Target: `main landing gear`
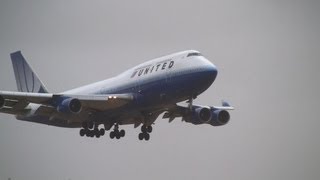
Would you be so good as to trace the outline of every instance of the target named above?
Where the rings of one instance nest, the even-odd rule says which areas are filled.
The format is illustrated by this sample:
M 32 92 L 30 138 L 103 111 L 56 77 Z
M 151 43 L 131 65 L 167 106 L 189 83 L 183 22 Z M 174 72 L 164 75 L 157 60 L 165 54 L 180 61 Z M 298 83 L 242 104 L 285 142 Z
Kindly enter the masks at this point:
M 140 132 L 138 136 L 139 140 L 141 140 L 145 139 L 147 142 L 150 138 L 150 134 L 152 131 L 152 126 L 148 126 L 144 125 L 141 127 L 141 134 Z
M 123 130 L 119 130 L 119 125 L 117 124 L 114 125 L 114 130 L 110 132 L 109 136 L 110 136 L 111 139 L 117 138 L 115 139 L 120 139 L 120 138 L 125 136 L 125 130 L 121 129 Z
M 101 128 L 102 129 L 98 129 L 98 126 L 94 126 L 96 125 L 91 121 L 89 122 L 83 122 L 82 124 L 82 128 L 81 128 L 79 133 L 81 137 L 82 136 L 93 137 L 99 138 L 100 136 L 104 136 L 105 134 L 105 129 Z
M 102 128 L 100 129 L 99 130 L 98 125 L 94 124 L 94 122 L 90 121 L 88 122 L 84 122 L 82 123 L 82 127 L 80 130 L 80 136 L 94 137 L 98 138 L 105 135 L 105 132 L 106 130 Z M 109 133 L 111 139 L 117 138 L 115 139 L 120 139 L 120 138 L 125 136 L 125 130 L 121 129 L 122 130 L 119 130 L 119 126 L 118 124 L 114 124 L 114 130 Z
M 80 136 L 94 137 L 98 138 L 105 135 L 105 131 L 107 131 L 103 128 L 101 128 L 99 129 L 97 124 L 94 124 L 94 122 L 83 122 L 82 125 L 82 127 L 79 132 Z M 144 140 L 148 141 L 150 138 L 150 134 L 153 130 L 152 126 L 150 125 L 145 125 L 141 126 L 141 132 L 138 136 L 139 140 Z M 126 133 L 124 129 L 119 130 L 119 124 L 114 124 L 114 129 L 110 132 L 109 137 L 112 139 L 119 139 L 125 136 Z

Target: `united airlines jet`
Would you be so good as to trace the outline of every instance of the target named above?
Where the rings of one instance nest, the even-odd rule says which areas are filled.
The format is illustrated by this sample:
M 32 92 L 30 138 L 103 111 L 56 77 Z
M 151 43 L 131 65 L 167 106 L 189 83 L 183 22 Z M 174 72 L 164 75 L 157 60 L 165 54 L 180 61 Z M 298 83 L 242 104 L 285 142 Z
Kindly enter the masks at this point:
M 0 112 L 4 113 L 13 114 L 19 120 L 50 125 L 59 127 L 72 128 L 80 128 L 80 136 L 94 137 L 98 138 L 104 135 L 106 131 L 111 130 L 109 135 L 111 139 L 119 139 L 125 136 L 125 131 L 119 127 L 125 125 L 133 125 L 135 129 L 141 125 L 141 131 L 138 136 L 139 140 L 149 140 L 152 130 L 152 126 L 160 114 L 163 114 L 163 119 L 168 119 L 170 123 L 176 118 L 180 118 L 184 121 L 195 125 L 206 124 L 214 126 L 221 126 L 227 124 L 230 118 L 228 110 L 235 109 L 223 100 L 221 107 L 211 106 L 194 105 L 193 100 L 210 87 L 216 78 L 218 72 L 216 66 L 213 64 L 197 51 L 190 50 L 173 54 L 148 61 L 124 72 L 115 77 L 81 87 L 60 93 L 50 93 L 24 58 L 19 50 L 11 54 L 11 58 L 17 85 L 18 92 L 6 91 L 0 91 Z M 185 101 L 187 103 L 185 106 L 177 104 Z

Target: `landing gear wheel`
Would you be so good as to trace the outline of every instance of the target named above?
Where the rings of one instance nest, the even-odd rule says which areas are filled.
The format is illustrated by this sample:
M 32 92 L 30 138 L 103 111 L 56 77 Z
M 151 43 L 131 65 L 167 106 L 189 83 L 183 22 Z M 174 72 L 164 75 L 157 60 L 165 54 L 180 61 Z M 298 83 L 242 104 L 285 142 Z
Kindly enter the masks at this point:
M 105 134 L 105 128 L 104 130 L 103 128 L 99 130 L 99 132 L 100 136 L 104 136 Z
M 138 135 L 139 140 L 143 140 L 144 138 L 144 134 L 143 133 L 139 133 L 139 137 Z
M 122 129 L 122 131 L 121 129 L 119 133 L 121 137 L 124 137 L 125 135 L 125 130 Z
M 96 138 L 100 138 L 100 134 L 98 133 L 99 134 L 95 134 Z
M 95 136 L 98 138 L 100 137 L 99 129 L 97 128 L 95 128 L 92 132 L 94 135 Z
M 85 129 L 80 129 L 80 133 L 79 131 L 81 137 L 83 137 L 86 133 Z
M 150 135 L 147 133 L 146 134 L 145 132 L 144 137 L 147 142 L 150 138 Z
M 94 131 L 94 134 L 99 134 L 99 130 L 100 129 L 96 128 L 92 131 Z
M 147 132 L 150 133 L 151 133 L 153 129 L 152 126 L 147 126 L 146 129 Z
M 112 131 L 110 133 L 110 138 L 113 139 L 114 139 L 115 135 L 115 133 L 116 132 Z
M 89 129 L 93 129 L 94 123 L 91 121 L 88 122 L 88 127 Z
M 139 140 L 141 140 L 145 139 L 147 142 L 150 138 L 150 134 L 148 133 L 151 133 L 153 129 L 151 125 L 148 126 L 144 125 L 142 126 L 141 127 L 141 132 L 138 137 L 139 137 Z
M 144 133 L 148 132 L 147 131 L 147 129 L 145 125 L 144 124 L 141 128 L 141 131 Z
M 95 135 L 94 131 L 90 131 L 90 136 L 92 139 Z
M 86 135 L 87 137 L 91 137 L 91 131 L 90 130 L 86 130 Z
M 90 137 L 90 130 L 86 129 L 85 128 L 85 133 L 86 137 Z
M 116 135 L 116 139 L 120 139 L 121 137 L 119 132 L 117 132 Z

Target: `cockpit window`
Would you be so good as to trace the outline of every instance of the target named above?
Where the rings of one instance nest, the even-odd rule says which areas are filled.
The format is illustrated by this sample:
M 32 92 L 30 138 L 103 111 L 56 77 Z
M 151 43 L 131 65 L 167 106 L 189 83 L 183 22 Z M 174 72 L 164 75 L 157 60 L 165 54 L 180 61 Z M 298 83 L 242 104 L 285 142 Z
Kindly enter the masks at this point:
M 192 52 L 194 53 L 190 53 L 186 56 L 188 57 L 193 56 L 202 56 L 202 54 L 198 52 Z

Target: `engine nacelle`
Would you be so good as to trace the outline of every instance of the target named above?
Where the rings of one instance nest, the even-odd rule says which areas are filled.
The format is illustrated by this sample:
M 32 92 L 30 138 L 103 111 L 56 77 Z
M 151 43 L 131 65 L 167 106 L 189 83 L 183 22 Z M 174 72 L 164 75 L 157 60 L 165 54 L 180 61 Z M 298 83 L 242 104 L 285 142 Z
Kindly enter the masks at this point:
M 208 107 L 194 106 L 191 111 L 190 114 L 185 116 L 184 119 L 187 122 L 189 122 L 196 125 L 205 123 L 209 123 L 212 118 L 212 114 L 210 108 Z
M 5 100 L 3 96 L 0 96 L 0 109 L 4 107 L 5 103 Z
M 75 98 L 69 98 L 64 100 L 63 100 L 60 105 L 57 106 L 57 110 L 58 112 L 69 113 L 79 113 L 81 111 L 82 107 L 80 100 L 79 100 Z
M 205 107 L 199 107 L 194 110 L 196 118 L 202 123 L 206 123 L 209 122 L 212 116 L 210 109 L 211 108 Z
M 228 123 L 230 119 L 230 115 L 228 111 L 224 110 L 212 110 L 212 117 L 210 123 L 213 126 L 220 126 L 224 125 Z

